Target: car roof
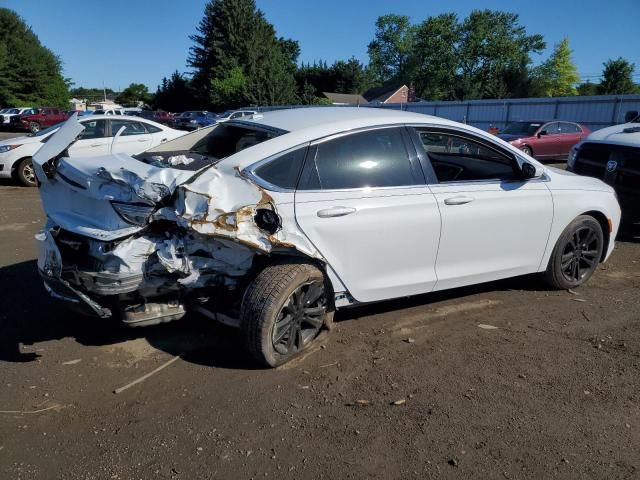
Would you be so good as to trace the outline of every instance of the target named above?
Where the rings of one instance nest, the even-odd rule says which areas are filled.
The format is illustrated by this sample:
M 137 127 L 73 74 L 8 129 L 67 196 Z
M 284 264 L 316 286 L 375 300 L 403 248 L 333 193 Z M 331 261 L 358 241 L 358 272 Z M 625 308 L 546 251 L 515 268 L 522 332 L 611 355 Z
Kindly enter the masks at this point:
M 418 122 L 423 123 L 429 120 L 450 124 L 455 123 L 445 119 L 417 113 L 382 108 L 354 107 L 308 107 L 302 108 L 273 111 L 262 113 L 255 115 L 248 121 L 291 132 L 311 129 L 325 132 L 319 136 L 329 135 L 354 128 L 365 128 L 369 126 Z M 349 123 L 354 127 L 348 128 Z
M 481 135 L 486 133 L 472 127 L 435 116 L 382 108 L 354 107 L 305 107 L 260 113 L 252 117 L 224 122 L 233 125 L 256 125 L 285 131 L 286 133 L 260 144 L 259 148 L 249 148 L 224 159 L 218 165 L 222 167 L 237 167 L 241 169 L 261 159 L 314 140 L 349 131 L 371 127 L 410 124 L 419 125 L 462 127 Z M 487 133 L 487 138 L 495 138 Z
M 162 125 L 157 123 L 143 117 L 137 116 L 122 115 L 102 114 L 93 114 L 91 115 L 87 115 L 79 116 L 78 119 L 81 123 L 91 121 L 102 119 L 120 120 L 124 120 L 139 121 L 146 123 L 152 123 L 155 125 Z

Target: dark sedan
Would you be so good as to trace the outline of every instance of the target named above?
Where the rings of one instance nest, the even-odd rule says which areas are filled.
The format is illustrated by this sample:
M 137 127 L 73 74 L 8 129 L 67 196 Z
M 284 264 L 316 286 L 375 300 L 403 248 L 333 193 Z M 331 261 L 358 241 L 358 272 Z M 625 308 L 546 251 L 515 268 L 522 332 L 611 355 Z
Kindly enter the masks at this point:
M 566 159 L 573 146 L 589 135 L 591 131 L 583 125 L 573 122 L 552 120 L 554 121 L 520 121 L 511 123 L 497 136 L 510 143 L 529 155 L 539 160 L 550 159 Z

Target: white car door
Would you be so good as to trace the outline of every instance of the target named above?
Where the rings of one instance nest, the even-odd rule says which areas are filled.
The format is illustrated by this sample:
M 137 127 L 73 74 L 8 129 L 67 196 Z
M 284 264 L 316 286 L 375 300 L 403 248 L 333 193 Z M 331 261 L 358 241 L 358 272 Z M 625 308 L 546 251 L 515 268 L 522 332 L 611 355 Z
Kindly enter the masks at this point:
M 152 136 L 147 131 L 140 121 L 124 119 L 118 119 L 114 118 L 110 119 L 112 136 L 115 136 L 122 127 L 126 127 L 124 131 L 114 142 L 112 148 L 112 153 L 119 153 L 136 154 L 144 151 L 152 146 Z
M 435 198 L 426 185 L 412 144 L 407 151 L 409 137 L 404 127 L 374 129 L 337 136 L 318 142 L 310 148 L 295 196 L 295 215 L 299 226 L 327 261 L 356 300 L 366 302 L 417 294 L 431 291 L 436 282 L 435 263 L 440 232 L 440 217 Z
M 436 267 L 438 280 L 435 291 L 489 281 L 538 271 L 548 240 L 553 214 L 553 206 L 551 194 L 543 179 L 522 180 L 516 160 L 512 153 L 487 140 L 468 133 L 445 129 L 415 128 L 416 143 L 425 149 L 421 155 L 427 155 L 436 180 L 430 187 L 438 203 L 442 219 L 442 229 Z
M 90 119 L 80 122 L 85 128 L 80 137 L 69 149 L 70 156 L 94 156 L 108 154 L 110 150 L 112 138 L 107 135 L 107 121 L 103 119 L 95 120 Z
M 167 130 L 155 125 L 148 122 L 141 121 L 147 131 L 151 137 L 151 148 L 179 136 L 175 134 L 175 131 Z

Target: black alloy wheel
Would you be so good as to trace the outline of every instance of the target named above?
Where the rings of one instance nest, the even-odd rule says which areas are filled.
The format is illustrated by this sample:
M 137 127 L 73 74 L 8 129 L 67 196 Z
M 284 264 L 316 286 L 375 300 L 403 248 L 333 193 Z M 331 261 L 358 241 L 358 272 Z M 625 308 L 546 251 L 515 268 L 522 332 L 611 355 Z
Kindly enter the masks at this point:
M 271 338 L 274 349 L 282 355 L 289 355 L 300 351 L 317 336 L 324 323 L 324 319 L 327 309 L 323 281 L 315 280 L 300 286 L 291 294 L 281 310 L 273 327 Z

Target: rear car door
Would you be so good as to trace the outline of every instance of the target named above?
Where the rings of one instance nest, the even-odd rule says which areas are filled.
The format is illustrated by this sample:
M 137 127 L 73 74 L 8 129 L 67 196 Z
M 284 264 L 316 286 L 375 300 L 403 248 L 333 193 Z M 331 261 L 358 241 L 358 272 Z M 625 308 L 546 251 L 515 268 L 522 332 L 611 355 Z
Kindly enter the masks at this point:
M 442 220 L 441 234 L 436 269 L 438 281 L 434 289 L 439 290 L 479 283 L 537 271 L 546 247 L 553 215 L 552 197 L 543 180 L 522 180 L 519 175 L 519 168 L 514 154 L 489 140 L 464 131 L 445 128 L 417 128 L 413 130 L 418 151 L 428 160 L 424 167 L 433 170 L 436 181 L 429 185 L 439 206 Z
M 567 157 L 572 147 L 582 140 L 582 130 L 575 123 L 569 122 L 558 122 L 560 135 L 559 148 L 560 149 L 559 156 L 563 157 Z
M 109 120 L 111 127 L 111 135 L 116 136 L 119 130 L 123 127 L 125 128 L 121 135 L 114 141 L 112 148 L 113 153 L 121 153 L 136 154 L 146 150 L 152 146 L 152 138 L 141 122 L 127 119 L 118 119 L 114 118 Z
M 553 157 L 559 155 L 561 151 L 560 142 L 560 134 L 558 122 L 551 122 L 541 127 L 538 133 L 538 138 L 535 143 L 534 152 L 537 157 Z
M 325 258 L 356 301 L 366 302 L 429 292 L 436 283 L 435 263 L 440 232 L 440 217 L 435 198 L 425 184 L 413 144 L 409 145 L 408 131 L 403 127 L 372 129 L 331 137 L 312 144 L 309 150 L 295 196 L 295 217 L 301 229 Z
M 103 119 L 93 120 L 93 119 L 79 122 L 86 128 L 81 134 L 79 138 L 69 149 L 70 156 L 75 156 L 79 157 L 86 156 L 94 156 L 108 154 L 110 150 L 112 139 L 107 133 L 107 120 Z

